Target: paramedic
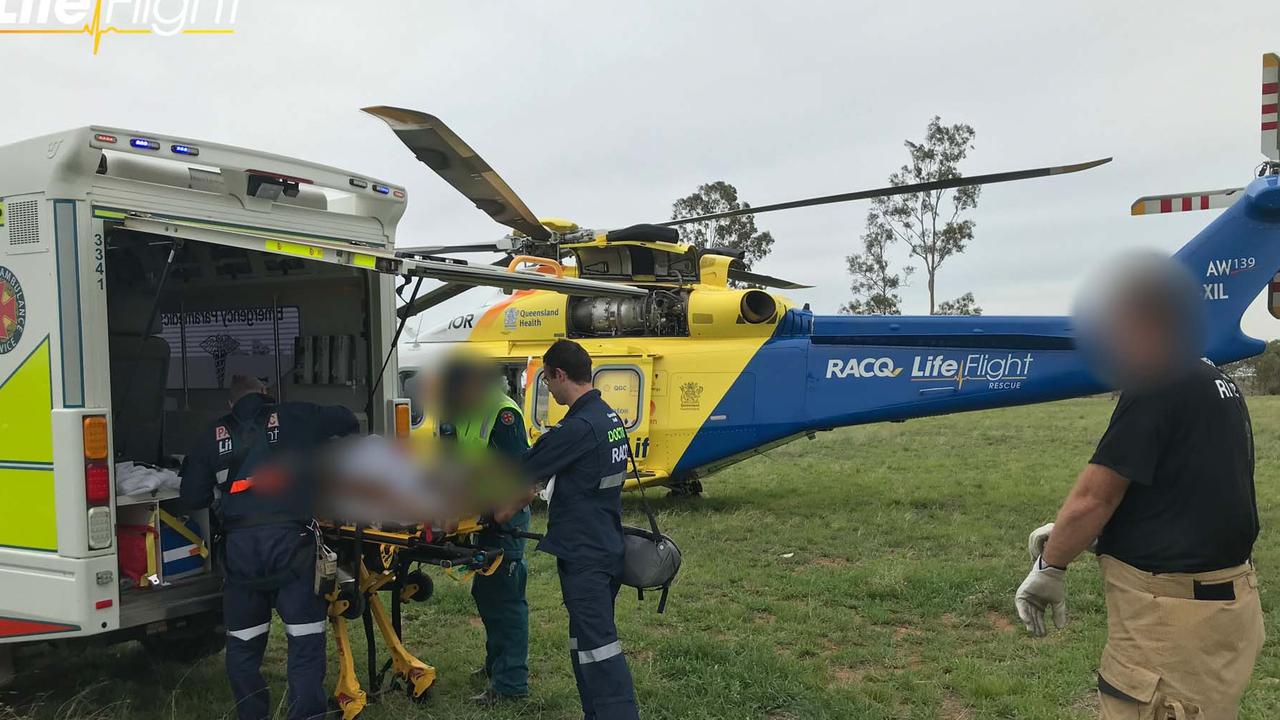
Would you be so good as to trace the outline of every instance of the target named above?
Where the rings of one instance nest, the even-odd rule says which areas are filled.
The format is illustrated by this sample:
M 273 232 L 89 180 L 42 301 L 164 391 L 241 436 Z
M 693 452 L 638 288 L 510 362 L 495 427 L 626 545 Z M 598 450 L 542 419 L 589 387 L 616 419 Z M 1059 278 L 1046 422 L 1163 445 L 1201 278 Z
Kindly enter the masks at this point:
M 503 552 L 503 562 L 492 575 L 474 575 L 471 591 L 485 629 L 486 651 L 484 666 L 476 672 L 487 680 L 487 690 L 471 698 L 477 704 L 489 706 L 508 699 L 522 698 L 528 696 L 528 606 L 526 598 L 527 566 L 523 556 L 525 540 L 511 533 L 529 531 L 530 513 L 527 503 L 507 520 L 478 534 L 478 543 L 486 547 L 500 547 Z M 515 463 L 529 447 L 520 408 L 501 390 L 499 378 L 492 368 L 480 363 L 458 359 L 449 363 L 444 372 L 441 437 L 454 439 L 461 448 L 479 452 L 496 451 L 500 459 Z
M 639 717 L 631 675 L 619 643 L 614 620 L 614 602 L 621 583 L 624 547 L 621 523 L 621 491 L 627 474 L 629 442 L 622 420 L 593 387 L 591 357 L 578 343 L 562 339 L 553 344 L 543 356 L 543 380 L 553 398 L 569 409 L 562 421 L 539 438 L 523 459 L 526 472 L 536 482 L 547 482 L 548 530 L 538 549 L 556 557 L 564 604 L 569 614 L 569 649 L 584 715 L 589 720 L 635 720 Z
M 314 591 L 315 536 L 310 528 L 312 504 L 303 483 L 290 482 L 291 473 L 284 471 L 290 457 L 302 457 L 332 437 L 352 434 L 359 430 L 357 418 L 346 407 L 295 402 L 277 403 L 267 395 L 262 380 L 236 375 L 231 381 L 230 412 L 207 429 L 195 442 L 183 465 L 180 504 L 186 510 L 210 507 L 218 493 L 216 514 L 223 531 L 224 621 L 227 628 L 226 665 L 240 720 L 262 720 L 272 716 L 268 687 L 260 672 L 273 606 L 282 619 L 288 640 L 287 718 L 320 718 L 327 711 L 324 678 L 326 667 L 326 603 Z

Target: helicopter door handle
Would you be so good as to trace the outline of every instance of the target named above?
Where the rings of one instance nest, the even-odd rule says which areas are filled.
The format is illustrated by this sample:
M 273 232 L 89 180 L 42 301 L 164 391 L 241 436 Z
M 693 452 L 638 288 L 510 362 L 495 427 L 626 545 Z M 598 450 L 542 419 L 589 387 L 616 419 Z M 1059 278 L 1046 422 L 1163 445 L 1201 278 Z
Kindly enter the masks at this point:
M 564 269 L 561 264 L 553 260 L 546 258 L 527 255 L 520 255 L 513 258 L 508 266 L 508 271 L 514 271 L 520 264 L 527 263 L 551 270 L 557 278 L 562 278 L 564 274 Z
M 953 387 L 938 387 L 936 388 L 924 388 L 919 391 L 920 395 L 945 393 L 952 394 L 957 392 L 957 388 Z

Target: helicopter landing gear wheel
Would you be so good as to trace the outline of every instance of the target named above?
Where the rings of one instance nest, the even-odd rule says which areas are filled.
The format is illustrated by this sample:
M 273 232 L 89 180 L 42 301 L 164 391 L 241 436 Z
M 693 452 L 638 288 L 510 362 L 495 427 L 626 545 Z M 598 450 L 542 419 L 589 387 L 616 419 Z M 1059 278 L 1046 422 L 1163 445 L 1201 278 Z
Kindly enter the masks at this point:
M 676 479 L 668 484 L 668 498 L 692 498 L 701 497 L 703 492 L 703 486 L 699 479 L 685 477 Z

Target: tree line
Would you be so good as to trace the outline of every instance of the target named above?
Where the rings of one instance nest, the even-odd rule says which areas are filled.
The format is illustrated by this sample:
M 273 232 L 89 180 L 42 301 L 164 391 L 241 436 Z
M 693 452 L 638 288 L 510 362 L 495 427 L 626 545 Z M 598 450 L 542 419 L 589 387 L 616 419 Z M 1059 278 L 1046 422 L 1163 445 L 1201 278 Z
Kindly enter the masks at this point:
M 924 276 L 930 315 L 980 315 L 982 311 L 971 291 L 950 299 L 938 300 L 938 277 L 940 268 L 949 259 L 964 252 L 974 240 L 975 222 L 967 215 L 977 207 L 981 187 L 973 186 L 872 199 L 859 251 L 846 256 L 853 297 L 838 309 L 845 314 L 901 315 L 902 291 L 908 286 L 918 264 Z M 961 177 L 959 166 L 973 148 L 975 130 L 967 124 L 944 125 L 937 115 L 928 124 L 922 142 L 904 141 L 910 160 L 887 178 L 893 187 Z M 681 240 L 701 248 L 724 248 L 740 252 L 744 266 L 749 269 L 772 251 L 774 235 L 758 228 L 752 214 L 680 226 Z M 676 200 L 672 208 L 672 220 L 750 207 L 731 183 L 721 180 L 701 185 L 689 195 Z

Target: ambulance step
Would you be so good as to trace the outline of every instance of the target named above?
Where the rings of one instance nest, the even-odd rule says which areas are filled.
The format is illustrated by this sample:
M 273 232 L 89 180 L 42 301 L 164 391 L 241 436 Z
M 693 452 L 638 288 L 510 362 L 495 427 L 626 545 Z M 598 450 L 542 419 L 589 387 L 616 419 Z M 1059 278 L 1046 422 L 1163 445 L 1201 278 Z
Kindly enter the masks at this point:
M 138 588 L 121 592 L 121 628 L 131 627 L 216 610 L 221 607 L 221 579 L 214 575 L 206 575 L 155 588 Z

